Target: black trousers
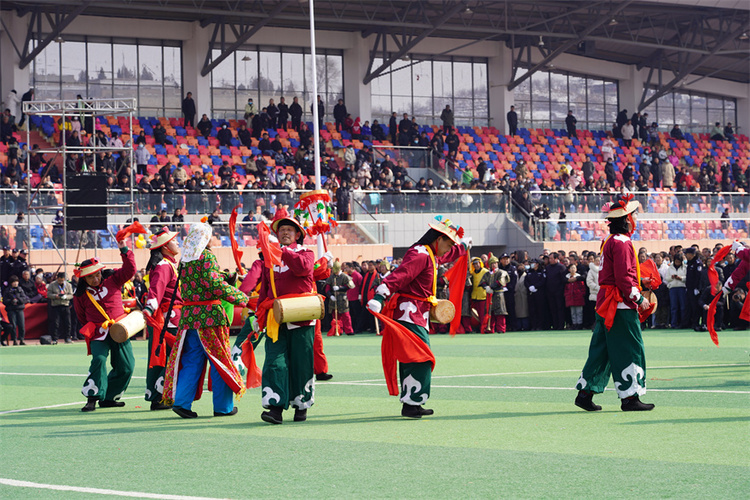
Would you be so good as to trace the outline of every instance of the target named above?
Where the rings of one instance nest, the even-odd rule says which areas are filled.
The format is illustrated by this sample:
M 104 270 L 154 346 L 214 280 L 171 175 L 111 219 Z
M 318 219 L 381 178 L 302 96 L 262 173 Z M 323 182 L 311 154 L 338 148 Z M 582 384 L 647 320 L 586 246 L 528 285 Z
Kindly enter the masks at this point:
M 688 327 L 693 328 L 697 327 L 702 315 L 703 310 L 700 306 L 699 301 L 699 295 L 701 294 L 696 295 L 694 290 L 687 290 L 687 303 L 688 309 L 689 323 Z
M 563 330 L 565 325 L 565 300 L 563 291 L 556 293 L 547 292 L 547 297 L 549 304 L 552 321 L 553 330 Z
M 69 306 L 59 305 L 61 306 L 48 306 L 48 331 L 53 340 L 55 341 L 59 338 L 66 339 L 70 338 L 71 330 L 71 325 L 70 310 Z

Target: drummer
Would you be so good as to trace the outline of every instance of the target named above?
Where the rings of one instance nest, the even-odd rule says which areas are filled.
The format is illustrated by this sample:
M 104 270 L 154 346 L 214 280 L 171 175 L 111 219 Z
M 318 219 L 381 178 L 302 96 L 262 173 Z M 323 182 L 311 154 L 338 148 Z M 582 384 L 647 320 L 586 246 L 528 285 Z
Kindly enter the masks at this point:
M 216 257 L 209 246 L 213 231 L 210 225 L 202 222 L 192 224 L 183 244 L 180 290 L 183 301 L 178 331 L 165 371 L 165 382 L 162 404 L 172 405 L 172 410 L 183 418 L 195 418 L 199 415 L 192 410 L 192 403 L 201 396 L 206 363 L 210 364 L 211 389 L 213 393 L 213 416 L 218 417 L 235 415 L 237 410 L 232 397 L 233 393 L 241 397 L 246 390 L 240 374 L 231 359 L 229 339 L 229 320 L 221 303 L 222 300 L 244 307 L 248 301 L 248 296 L 222 279 Z
M 149 277 L 149 288 L 143 313 L 147 324 L 148 334 L 148 350 L 149 356 L 146 377 L 146 386 L 145 399 L 150 402 L 150 410 L 162 410 L 171 408 L 161 402 L 164 385 L 164 369 L 175 339 L 182 301 L 177 284 L 178 279 L 177 264 L 179 249 L 176 238 L 178 233 L 172 232 L 166 226 L 152 237 L 151 255 L 146 267 Z M 167 320 L 167 328 L 163 338 L 161 333 Z
M 288 216 L 274 220 L 270 228 L 276 235 L 282 250 L 281 265 L 274 265 L 272 270 L 263 265 L 259 301 L 259 322 L 266 327 L 265 360 L 262 372 L 262 405 L 266 409 L 261 416 L 262 420 L 274 424 L 283 424 L 282 412 L 291 405 L 295 408 L 294 422 L 306 421 L 307 410 L 314 403 L 314 363 L 313 348 L 316 320 L 281 324 L 275 332 L 272 325 L 266 325 L 262 311 L 275 299 L 287 296 L 312 295 L 315 288 L 314 268 L 315 258 L 313 252 L 303 246 L 304 230 L 296 219 Z
M 124 241 L 119 241 L 119 245 L 123 266 L 115 271 L 106 279 L 102 279 L 102 271 L 106 267 L 95 258 L 86 260 L 77 267 L 75 273 L 79 280 L 73 303 L 79 323 L 83 326 L 80 331 L 86 339 L 89 353 L 92 357 L 88 375 L 82 389 L 82 394 L 87 397 L 87 402 L 81 411 L 88 412 L 95 411 L 97 401 L 100 407 L 121 407 L 126 404 L 119 400 L 129 385 L 134 370 L 134 357 L 130 340 L 118 344 L 109 335 L 110 326 L 126 316 L 122 302 L 121 287 L 135 276 L 136 266 L 133 252 L 129 250 Z M 109 354 L 112 370 L 106 374 L 106 362 Z
M 428 322 L 431 305 L 436 302 L 436 277 L 439 265 L 455 260 L 467 252 L 472 243 L 471 238 L 462 238 L 463 230 L 446 219 L 438 218 L 435 223 L 429 225 L 430 229 L 413 245 L 408 249 L 401 264 L 386 277 L 376 290 L 376 296 L 367 303 L 368 309 L 379 314 L 386 300 L 394 294 L 399 294 L 393 309 L 384 311 L 384 316 L 392 315 L 399 329 L 393 333 L 388 326 L 383 331 L 383 342 L 401 342 L 400 352 L 419 351 L 430 355 L 432 361 L 400 363 L 399 370 L 401 382 L 400 400 L 403 404 L 401 415 L 412 419 L 433 414 L 433 410 L 421 407 L 430 397 L 431 370 L 434 365 L 434 358 L 429 347 Z M 390 389 L 394 395 L 398 392 L 397 385 Z M 384 368 L 387 361 L 384 356 Z

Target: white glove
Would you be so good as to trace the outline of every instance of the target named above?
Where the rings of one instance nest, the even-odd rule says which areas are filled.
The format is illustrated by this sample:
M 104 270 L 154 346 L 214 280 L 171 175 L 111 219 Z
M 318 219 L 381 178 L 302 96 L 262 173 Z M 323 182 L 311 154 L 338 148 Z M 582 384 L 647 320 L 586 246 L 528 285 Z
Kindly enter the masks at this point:
M 371 299 L 367 304 L 367 308 L 371 311 L 376 313 L 380 313 L 382 309 L 382 305 L 379 301 L 375 299 Z
M 360 293 L 358 296 L 358 300 L 360 301 L 362 300 L 362 296 Z
M 459 242 L 463 244 L 467 249 L 468 250 L 472 248 L 473 244 L 473 239 L 470 237 L 463 237 L 465 238 L 461 238 Z
M 694 290 L 694 294 L 695 296 L 699 295 L 699 290 L 695 289 L 697 290 Z
M 337 285 L 335 285 L 332 287 L 333 291 L 339 291 L 340 287 Z
M 724 296 L 731 294 L 732 290 L 726 285 L 725 284 L 722 288 L 722 293 L 723 291 Z
M 744 246 L 739 240 L 735 240 L 732 244 L 732 252 L 734 252 L 735 253 L 744 248 Z
M 487 294 L 489 294 L 493 293 L 492 289 L 490 288 L 492 287 L 486 286 L 485 285 L 484 289 Z
M 331 295 L 330 298 L 332 301 L 335 301 L 336 299 L 334 295 Z
M 333 261 L 334 259 L 334 257 L 330 251 L 327 251 L 321 256 L 325 258 L 329 263 Z
M 502 290 L 503 292 L 507 292 L 508 290 L 507 286 L 506 288 L 505 286 Z
M 533 286 L 529 286 L 529 291 L 533 293 L 535 293 L 537 291 L 536 287 L 532 285 Z
M 250 319 L 252 330 L 257 333 L 259 330 L 259 325 L 256 317 L 254 316 Z

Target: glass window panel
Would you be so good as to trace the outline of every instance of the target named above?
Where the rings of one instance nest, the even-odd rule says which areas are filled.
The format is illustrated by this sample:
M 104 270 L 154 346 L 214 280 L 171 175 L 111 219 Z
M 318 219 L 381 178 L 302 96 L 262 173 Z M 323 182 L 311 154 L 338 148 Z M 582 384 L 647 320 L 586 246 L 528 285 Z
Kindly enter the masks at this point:
M 472 99 L 463 99 L 456 98 L 454 101 L 454 116 L 457 118 L 471 118 L 473 115 L 473 103 Z
M 717 121 L 721 125 L 719 125 L 722 130 L 725 122 L 723 112 L 723 110 L 709 109 L 708 112 L 708 122 L 707 129 L 710 129 Z
M 411 96 L 396 96 L 394 95 L 392 99 L 393 107 L 393 111 L 396 111 L 400 120 L 402 117 L 403 113 L 407 113 L 411 116 L 413 112 L 412 107 Z
M 139 87 L 138 104 L 140 113 L 147 116 L 156 116 L 146 112 L 144 108 L 163 108 L 163 89 L 162 84 L 163 74 L 163 66 L 162 47 L 156 46 L 146 46 L 142 45 L 138 47 L 139 61 Z
M 231 55 L 224 60 L 211 71 L 211 84 L 213 88 L 235 88 L 235 74 L 234 55 Z M 221 51 L 213 50 L 212 54 L 212 58 L 217 58 Z
M 182 93 L 182 89 L 177 82 L 165 82 L 164 90 L 165 104 L 165 112 L 166 116 L 181 116 L 181 105 L 183 97 Z
M 63 85 L 63 89 L 61 97 L 64 99 L 75 99 L 78 94 L 88 97 L 97 97 L 88 91 L 86 86 L 88 77 L 86 70 L 86 59 L 84 55 L 86 50 L 86 44 L 82 42 L 66 42 L 61 45 L 61 59 L 62 63 L 61 78 Z
M 114 90 L 114 98 L 138 98 L 138 90 L 137 86 L 133 85 L 115 85 Z
M 339 98 L 343 98 L 343 70 L 342 72 L 343 58 L 341 55 L 326 55 L 327 71 L 327 92 L 331 95 L 330 102 L 337 102 Z
M 476 119 L 482 121 L 482 125 L 486 125 L 489 114 L 489 103 L 488 99 L 475 99 L 474 104 L 474 115 Z
M 213 89 L 212 93 L 213 99 L 213 106 L 214 110 L 229 110 L 236 113 L 235 100 L 235 94 L 233 89 Z
M 281 54 L 278 52 L 271 52 L 263 51 L 259 53 L 259 69 L 260 81 L 259 86 L 261 93 L 261 103 L 265 106 L 269 100 L 263 96 L 274 97 L 279 89 L 279 84 L 281 81 Z
M 569 96 L 568 95 L 567 75 L 563 75 L 555 73 L 550 73 L 550 100 L 564 106 L 567 106 Z
M 450 62 L 442 61 L 433 61 L 433 74 L 434 96 L 437 97 L 453 97 L 452 82 L 452 70 Z
M 324 100 L 326 114 L 332 114 L 332 108 L 326 100 L 325 65 L 325 55 L 317 55 L 316 57 L 318 93 Z M 304 112 L 306 113 L 310 113 L 310 106 L 314 100 L 312 96 L 313 87 L 311 78 L 312 76 L 312 58 L 311 54 L 305 54 L 304 58 L 305 62 L 305 86 L 306 94 Z
M 530 80 L 526 79 L 513 90 L 514 94 L 514 99 L 517 101 L 529 101 L 531 97 L 531 93 Z
M 690 123 L 690 97 L 688 93 L 674 93 L 675 123 L 679 124 L 682 126 L 686 125 Z
M 584 104 L 586 103 L 586 78 L 574 76 L 569 76 L 569 100 L 572 104 L 574 102 Z
M 707 106 L 707 100 L 705 96 L 701 95 L 697 95 L 693 94 L 691 97 L 691 106 L 694 112 L 701 109 L 702 107 L 704 110 Z
M 397 60 L 390 68 L 394 71 L 390 74 L 392 81 L 392 87 L 394 96 L 412 96 L 412 82 L 411 67 L 409 67 L 410 61 Z
M 424 61 L 414 65 L 412 69 L 413 75 L 413 91 L 415 96 L 424 97 L 431 97 L 433 89 L 432 84 L 432 66 L 431 61 Z
M 617 108 L 618 102 L 618 84 L 615 82 L 604 82 L 605 92 L 605 102 L 608 104 L 613 105 Z
M 90 82 L 99 86 L 112 85 L 112 48 L 111 44 L 97 43 L 88 43 L 88 77 Z M 81 52 L 78 57 L 83 53 Z
M 416 97 L 415 95 L 414 99 L 414 106 L 413 113 L 417 116 L 420 123 L 432 123 L 435 119 L 435 113 L 433 112 L 432 97 Z
M 722 109 L 723 105 L 723 101 L 721 98 L 717 98 L 709 97 L 708 100 L 708 107 L 712 109 Z
M 565 128 L 565 119 L 567 115 L 568 107 L 566 103 L 562 103 L 553 101 L 551 104 L 551 118 L 553 122 L 553 126 L 556 128 Z M 581 118 L 576 115 L 577 120 Z
M 732 99 L 726 99 L 725 98 L 724 103 L 725 110 L 734 112 L 736 106 L 735 105 L 735 101 Z
M 606 119 L 604 106 L 600 104 L 595 104 L 589 103 L 587 110 L 587 119 L 589 123 L 589 126 L 594 127 L 594 123 L 597 129 L 609 129 L 608 120 Z M 582 118 L 577 116 L 579 120 Z
M 282 88 L 284 93 L 292 97 L 297 94 L 304 92 L 304 56 L 300 53 L 284 53 L 282 56 L 282 63 L 283 83 Z M 287 97 L 288 104 L 291 104 L 291 97 Z
M 237 90 L 243 93 L 243 97 L 253 96 L 257 100 L 257 92 L 247 92 L 250 90 L 258 90 L 258 61 L 259 57 L 257 51 L 238 50 L 236 53 L 236 60 Z M 300 76 L 302 73 L 302 55 L 298 53 L 300 60 Z M 241 100 L 246 103 L 246 98 Z
M 596 103 L 605 103 L 604 94 L 605 89 L 604 82 L 600 80 L 590 79 L 587 82 L 588 100 L 589 104 Z
M 545 72 L 537 72 L 531 76 L 532 84 L 532 101 L 549 101 L 550 98 L 549 93 L 549 73 Z
M 168 115 L 178 116 L 180 114 L 182 98 L 182 79 L 181 56 L 181 49 L 178 47 L 164 47 L 164 68 L 165 108 L 173 110 Z
M 390 95 L 390 75 L 384 75 L 386 76 L 381 76 L 375 79 L 370 82 L 371 87 L 371 91 L 373 95 Z M 373 63 L 372 69 L 378 68 L 383 62 L 382 58 L 376 58 Z
M 60 65 L 60 46 L 63 44 L 51 43 L 34 59 L 34 78 L 35 98 L 40 100 L 51 99 L 60 99 L 60 76 L 61 72 Z
M 392 111 L 391 106 L 390 96 L 373 95 L 371 101 L 372 109 L 373 116 L 389 117 Z M 387 119 L 386 124 L 387 126 Z
M 472 67 L 471 63 L 455 62 L 453 66 L 454 74 L 454 98 L 467 98 L 472 97 Z
M 113 47 L 114 74 L 117 85 L 133 85 L 137 84 L 137 57 L 136 55 L 137 49 L 135 45 L 114 44 Z
M 488 99 L 487 86 L 487 63 L 473 63 L 474 78 L 473 85 L 474 93 L 474 97 L 480 99 Z

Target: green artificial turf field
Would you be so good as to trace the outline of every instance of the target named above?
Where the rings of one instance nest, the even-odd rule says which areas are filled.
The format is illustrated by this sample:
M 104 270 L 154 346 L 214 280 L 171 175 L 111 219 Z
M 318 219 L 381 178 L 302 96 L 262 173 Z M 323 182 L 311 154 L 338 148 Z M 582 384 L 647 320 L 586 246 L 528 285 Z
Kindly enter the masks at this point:
M 233 417 L 213 419 L 210 393 L 193 406 L 201 418 L 185 421 L 170 411 L 151 412 L 143 400 L 146 342 L 133 342 L 137 372 L 125 397 L 126 407 L 80 413 L 84 400 L 79 391 L 88 367 L 84 344 L 0 348 L 0 498 L 103 498 L 100 494 L 156 498 L 620 498 L 745 498 L 750 488 L 750 332 L 720 332 L 721 347 L 716 349 L 705 332 L 645 331 L 648 393 L 642 400 L 657 404 L 654 412 L 622 413 L 612 386 L 596 399 L 604 411 L 590 414 L 573 406 L 574 387 L 587 353 L 589 332 L 543 332 L 430 337 L 437 360 L 429 406 L 436 414 L 416 421 L 400 418 L 400 402 L 387 394 L 380 362 L 379 338 L 373 335 L 325 338 L 325 348 L 334 380 L 316 384 L 315 404 L 304 423 L 293 423 L 289 411 L 282 426 L 262 423 L 259 389 L 250 390 L 237 404 L 240 413 Z M 55 490 L 38 485 L 76 489 Z

